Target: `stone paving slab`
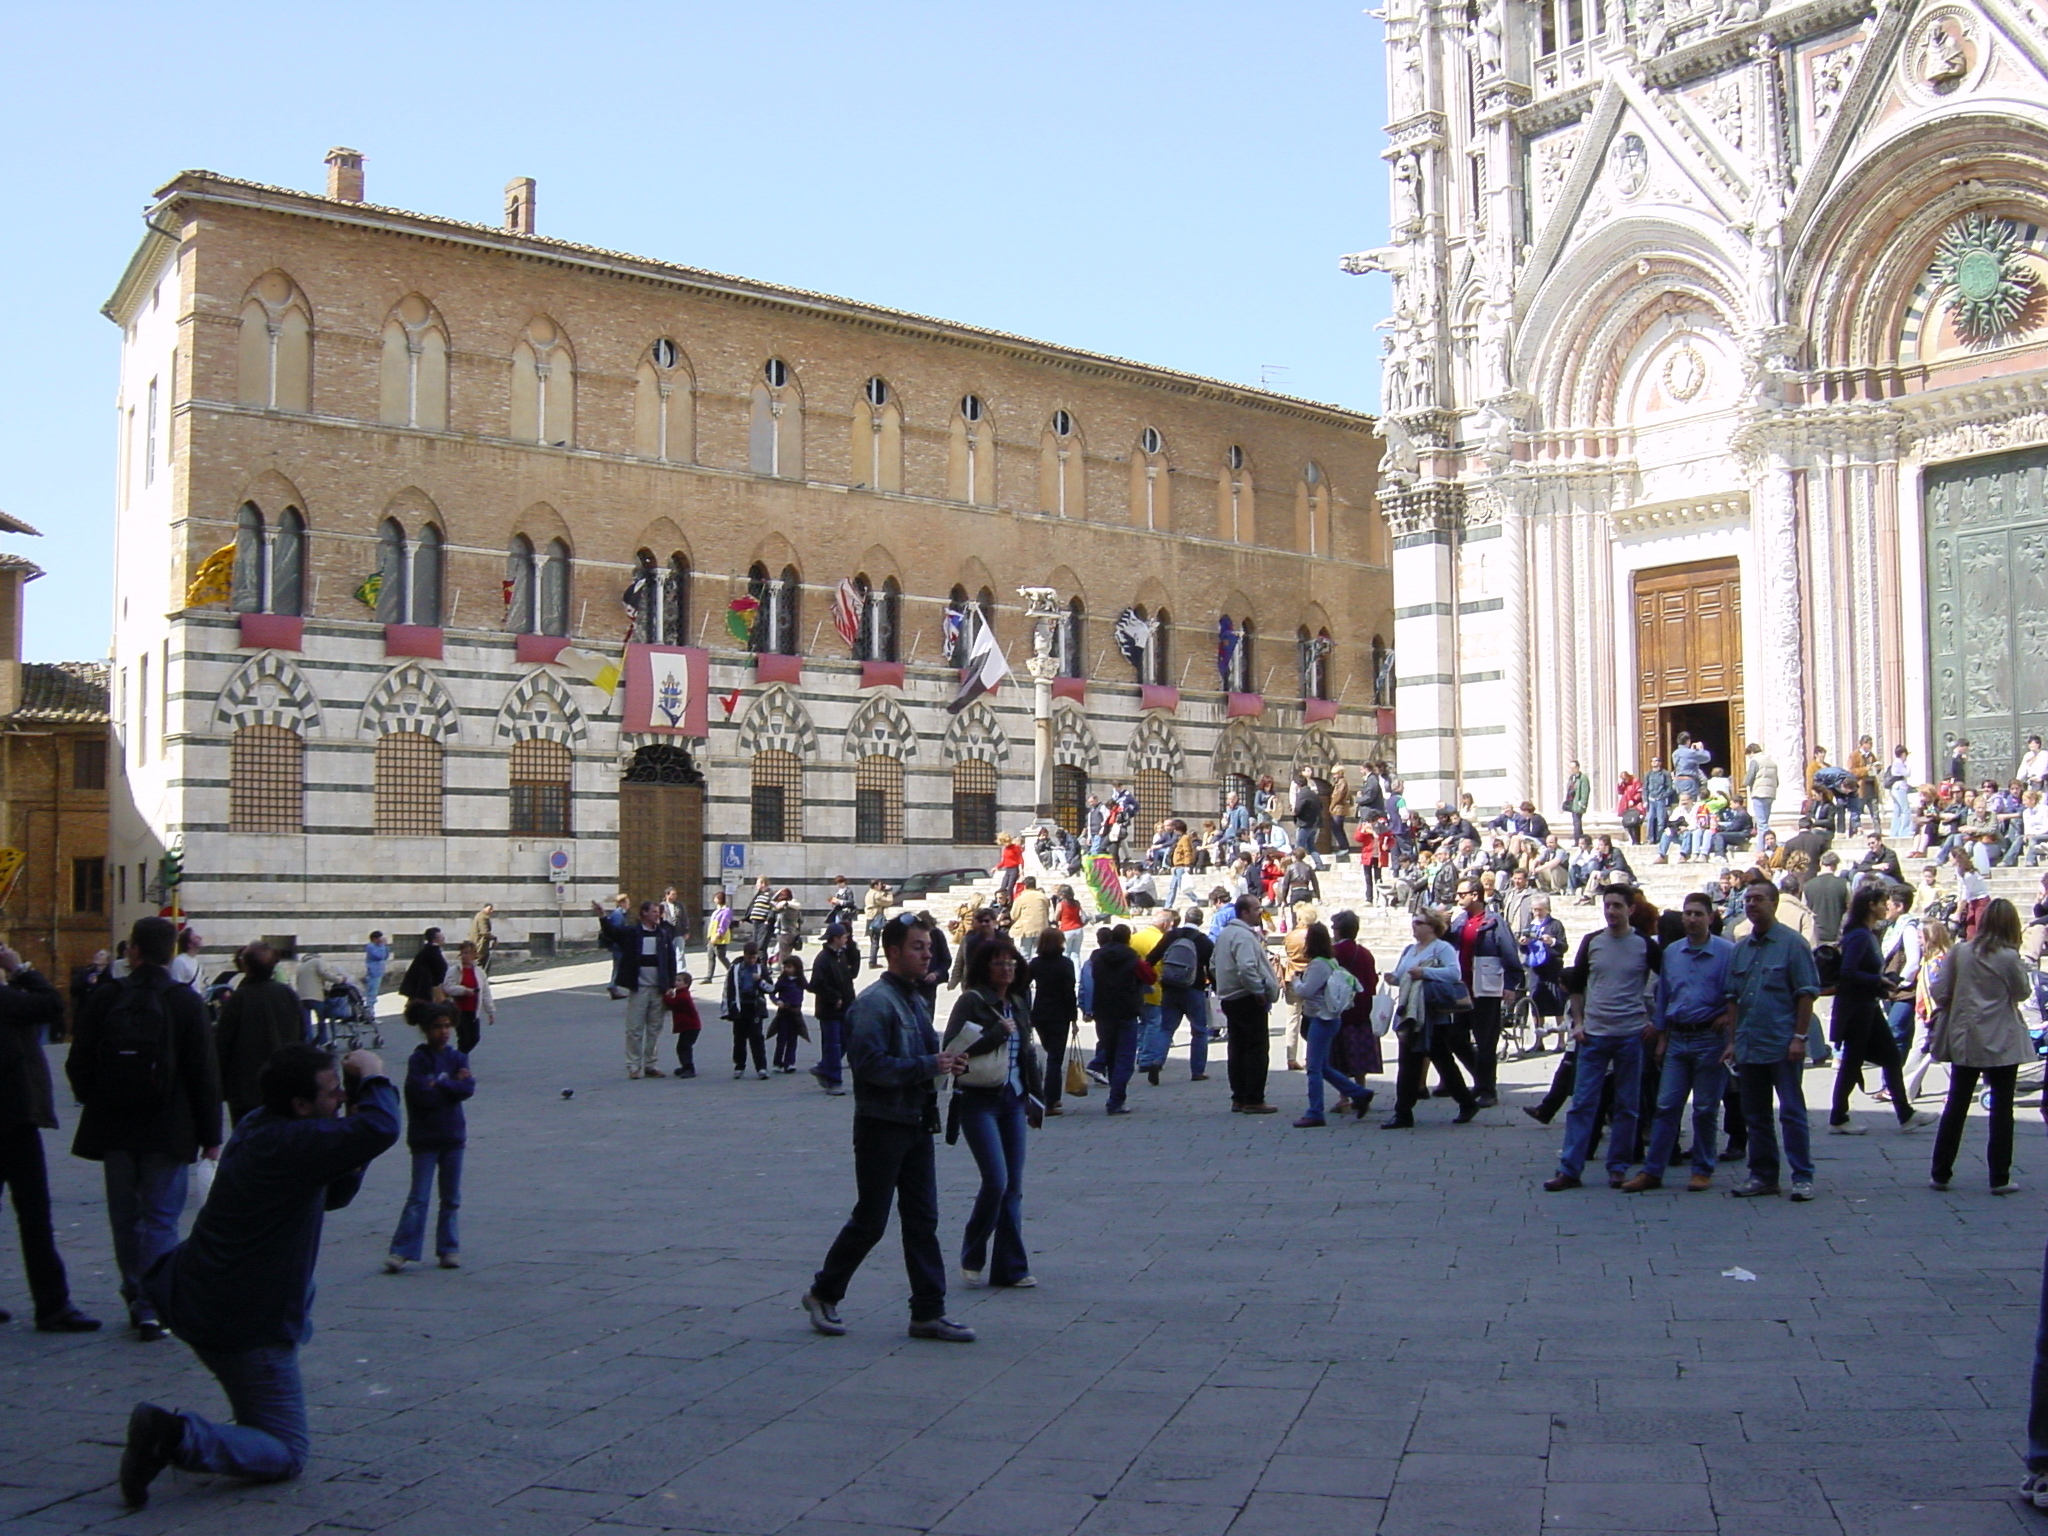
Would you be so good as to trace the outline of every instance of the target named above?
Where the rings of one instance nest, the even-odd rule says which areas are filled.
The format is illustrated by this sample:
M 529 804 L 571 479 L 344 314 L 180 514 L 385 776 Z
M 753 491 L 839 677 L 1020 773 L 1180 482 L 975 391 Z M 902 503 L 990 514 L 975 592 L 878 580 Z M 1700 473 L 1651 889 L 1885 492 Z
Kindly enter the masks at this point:
M 1135 1083 L 1132 1117 L 1106 1120 L 1099 1088 L 1031 1138 L 1026 1228 L 1040 1290 L 956 1292 L 950 1309 L 982 1334 L 966 1347 L 908 1341 L 895 1237 L 879 1246 L 846 1301 L 849 1338 L 815 1337 L 794 1304 L 850 1203 L 849 1100 L 822 1097 L 805 1075 L 733 1082 L 714 1028 L 696 1081 L 624 1079 L 617 1007 L 571 970 L 520 980 L 478 1053 L 461 1271 L 379 1271 L 404 1190 L 402 1157 L 380 1160 L 355 1205 L 329 1218 L 315 1340 L 303 1356 L 316 1446 L 304 1480 L 262 1489 L 169 1473 L 146 1511 L 124 1515 L 112 1484 L 126 1410 L 139 1397 L 219 1414 L 219 1392 L 183 1346 L 0 1328 L 0 1524 L 29 1536 L 82 1531 L 563 1535 L 671 1531 L 756 1536 L 1256 1536 L 1321 1529 L 1377 1533 L 1714 1532 L 1722 1536 L 1969 1536 L 2043 1528 L 2016 1498 L 2041 1255 L 2042 1126 L 2029 1110 L 2019 1130 L 2020 1196 L 1995 1200 L 1980 1184 L 1983 1125 L 1973 1122 L 1954 1191 L 1925 1189 L 1927 1140 L 1889 1131 L 1882 1107 L 1858 1100 L 1871 1136 L 1816 1139 L 1820 1199 L 1807 1207 L 1688 1194 L 1541 1193 L 1560 1136 L 1518 1113 L 1546 1084 L 1555 1056 L 1507 1066 L 1503 1106 L 1460 1128 L 1439 1101 L 1405 1134 L 1354 1122 L 1294 1131 L 1304 1079 L 1274 1071 L 1275 1117 L 1230 1117 L 1223 1079 L 1190 1085 L 1181 1056 L 1158 1089 Z M 118 1317 L 95 1168 L 68 1157 L 64 1132 L 48 1138 L 61 1240 L 81 1304 Z M 976 1182 L 965 1147 L 940 1148 L 943 1236 L 954 1245 Z M 17 1251 L 0 1247 L 0 1303 L 25 1311 Z

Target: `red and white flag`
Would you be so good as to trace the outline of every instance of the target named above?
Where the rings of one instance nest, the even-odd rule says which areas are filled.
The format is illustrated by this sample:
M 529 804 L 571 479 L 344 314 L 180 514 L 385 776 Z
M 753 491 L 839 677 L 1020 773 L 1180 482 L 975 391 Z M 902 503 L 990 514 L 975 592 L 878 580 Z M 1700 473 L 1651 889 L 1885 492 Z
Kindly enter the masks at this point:
M 858 639 L 865 606 L 864 596 L 849 579 L 843 579 L 839 584 L 832 608 L 832 617 L 835 629 L 849 646 L 854 646 Z

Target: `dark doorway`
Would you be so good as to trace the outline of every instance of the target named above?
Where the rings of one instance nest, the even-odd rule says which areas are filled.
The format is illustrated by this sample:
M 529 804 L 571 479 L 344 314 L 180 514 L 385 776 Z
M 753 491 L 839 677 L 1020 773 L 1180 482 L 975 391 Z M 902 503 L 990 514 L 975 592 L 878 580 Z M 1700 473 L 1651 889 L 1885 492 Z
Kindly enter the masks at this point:
M 1733 774 L 1736 763 L 1741 760 L 1734 753 L 1731 738 L 1730 705 L 1724 701 L 1667 706 L 1659 711 L 1660 753 L 1668 767 L 1679 733 L 1688 733 L 1696 744 L 1712 753 L 1712 765 Z

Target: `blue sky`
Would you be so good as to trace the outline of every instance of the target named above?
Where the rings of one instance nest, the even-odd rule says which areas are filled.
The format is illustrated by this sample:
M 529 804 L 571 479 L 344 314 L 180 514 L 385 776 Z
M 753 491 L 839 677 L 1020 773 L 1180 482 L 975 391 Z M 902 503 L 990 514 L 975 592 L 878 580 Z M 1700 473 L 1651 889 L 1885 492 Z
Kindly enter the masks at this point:
M 100 657 L 107 648 L 117 330 L 98 314 L 137 239 L 149 193 L 186 166 L 317 191 L 329 145 L 363 150 L 372 202 L 496 223 L 506 180 L 536 176 L 544 234 L 858 298 L 1359 408 L 1374 407 L 1385 279 L 1344 277 L 1336 257 L 1385 238 L 1381 30 L 1355 0 L 1071 4 L 782 3 L 660 5 L 74 5 L 13 9 L 0 109 L 10 160 L 12 236 L 0 261 L 16 316 L 0 432 L 0 506 L 45 534 L 4 540 L 50 573 L 30 588 L 24 653 L 31 660 Z

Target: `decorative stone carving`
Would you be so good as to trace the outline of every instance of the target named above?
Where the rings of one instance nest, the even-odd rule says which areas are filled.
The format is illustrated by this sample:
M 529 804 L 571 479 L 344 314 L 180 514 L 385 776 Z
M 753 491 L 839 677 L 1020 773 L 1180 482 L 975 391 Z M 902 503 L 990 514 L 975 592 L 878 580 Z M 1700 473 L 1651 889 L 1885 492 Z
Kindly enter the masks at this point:
M 361 710 L 361 734 L 376 737 L 403 732 L 420 733 L 444 744 L 458 736 L 459 720 L 457 711 L 441 682 L 416 661 L 408 661 L 393 669 L 373 687 Z
M 495 740 L 502 745 L 526 739 L 546 739 L 576 750 L 585 744 L 587 733 L 585 718 L 559 677 L 537 668 L 513 686 L 499 712 L 494 729 Z M 651 740 L 667 739 L 650 735 Z
M 738 755 L 749 757 L 766 750 L 786 751 L 805 760 L 815 760 L 819 753 L 816 727 L 798 696 L 786 686 L 777 684 L 766 688 L 753 701 L 741 723 L 737 740 Z
M 1864 50 L 1864 39 L 1859 39 L 1813 55 L 1808 66 L 1810 117 L 1817 138 L 1833 117 Z
M 1617 137 L 1610 147 L 1608 154 L 1609 177 L 1617 192 L 1624 198 L 1633 198 L 1643 190 L 1649 176 L 1649 157 L 1648 146 L 1640 133 L 1628 132 Z
M 1531 146 L 1535 222 L 1539 224 L 1555 208 L 1583 130 L 1574 126 L 1554 131 L 1534 140 Z
M 890 694 L 879 694 L 864 702 L 850 720 L 844 738 L 844 754 L 853 759 L 877 755 L 909 760 L 917 755 L 917 738 L 915 728 L 902 708 Z
M 1948 226 L 1937 242 L 1931 274 L 1946 290 L 1946 310 L 1964 341 L 1974 344 L 1993 344 L 2012 335 L 2040 297 L 2040 284 L 2024 255 L 2024 241 L 2019 227 L 2011 220 L 1972 213 Z
M 1707 121 L 1717 135 L 1730 147 L 1739 152 L 1743 149 L 1745 137 L 1745 102 L 1741 76 L 1731 72 L 1712 81 L 1698 93 L 1698 100 Z
M 1908 57 L 1916 78 L 1934 93 L 1946 95 L 1958 89 L 1971 73 L 1976 43 L 1974 20 L 1966 12 L 1949 10 L 1937 13 L 1923 23 Z
M 216 723 L 230 730 L 256 724 L 279 726 L 309 737 L 321 729 L 322 717 L 317 697 L 297 667 L 286 657 L 270 650 L 254 655 L 235 672 L 221 692 L 216 707 Z
M 986 761 L 999 767 L 1008 764 L 1010 749 L 1009 742 L 994 713 L 984 702 L 977 700 L 955 717 L 949 726 L 943 741 L 942 752 L 948 764 L 968 760 Z
M 1054 708 L 1054 741 L 1053 760 L 1055 764 L 1079 768 L 1093 775 L 1097 770 L 1100 754 L 1096 738 L 1085 716 L 1068 701 L 1060 701 Z
M 1157 712 L 1143 717 L 1132 734 L 1127 749 L 1128 770 L 1133 774 L 1147 770 L 1164 771 L 1178 780 L 1186 775 L 1186 753 L 1172 724 Z

